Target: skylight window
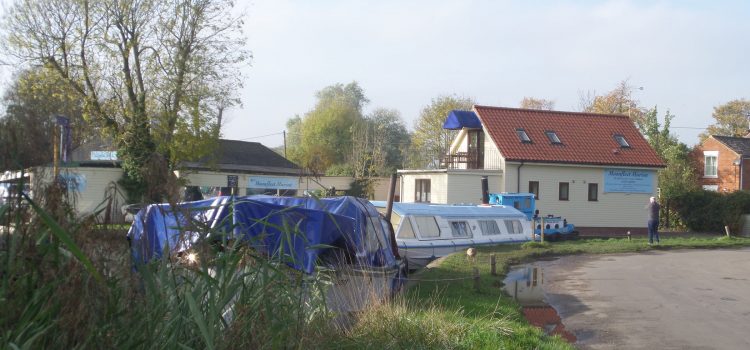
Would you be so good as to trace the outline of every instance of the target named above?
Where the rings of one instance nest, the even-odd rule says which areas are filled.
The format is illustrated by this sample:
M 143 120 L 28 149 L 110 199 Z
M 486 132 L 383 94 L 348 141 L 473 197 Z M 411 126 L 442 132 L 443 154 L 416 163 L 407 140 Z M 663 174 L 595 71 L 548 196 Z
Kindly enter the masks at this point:
M 531 141 L 528 135 L 524 129 L 520 128 L 515 130 L 519 138 L 522 143 L 531 143 Z
M 622 148 L 630 148 L 630 146 L 629 144 L 623 135 L 617 134 L 613 135 L 613 136 L 615 140 L 619 145 Z
M 552 144 L 562 144 L 562 142 L 554 131 L 546 131 L 545 133 Z

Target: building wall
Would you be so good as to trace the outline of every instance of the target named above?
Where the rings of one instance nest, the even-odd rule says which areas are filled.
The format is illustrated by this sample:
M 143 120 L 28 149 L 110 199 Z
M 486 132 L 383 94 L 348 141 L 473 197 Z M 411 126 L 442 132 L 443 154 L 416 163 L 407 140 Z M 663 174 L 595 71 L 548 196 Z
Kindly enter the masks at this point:
M 76 194 L 73 198 L 73 202 L 79 215 L 86 215 L 105 207 L 107 198 L 113 197 L 113 207 L 112 218 L 116 221 L 121 218 L 121 207 L 126 204 L 126 200 L 124 196 L 124 190 L 117 185 L 117 181 L 122 177 L 122 169 L 118 168 L 92 167 L 73 167 L 69 168 L 60 168 L 60 174 L 62 177 L 75 179 L 68 188 Z M 51 183 L 53 170 L 51 167 L 38 167 L 33 170 L 32 186 L 36 187 L 34 195 L 38 195 L 37 189 Z M 104 212 L 99 215 L 103 218 Z
M 740 167 L 733 163 L 739 158 L 739 155 L 722 143 L 709 136 L 702 144 L 697 146 L 691 153 L 697 171 L 699 175 L 699 182 L 701 186 L 718 186 L 717 190 L 721 192 L 730 192 L 738 190 L 740 185 L 739 181 L 740 177 Z M 713 178 L 704 176 L 705 170 L 705 164 L 704 151 L 718 151 L 717 170 L 717 177 Z M 744 168 L 745 172 L 750 171 L 750 166 Z M 745 183 L 750 186 L 746 181 Z
M 401 174 L 401 178 L 403 185 L 403 202 L 414 202 L 415 198 L 415 184 L 417 179 L 431 179 L 431 203 L 440 204 L 481 204 L 481 176 L 488 176 L 488 184 L 490 193 L 499 192 L 502 184 L 502 174 L 498 171 L 464 170 L 454 170 L 417 173 L 407 173 Z
M 488 133 L 486 131 L 484 134 L 484 169 L 491 170 L 504 170 L 504 160 L 500 152 Z
M 750 158 L 743 158 L 742 160 L 742 164 L 740 169 L 741 177 L 741 184 L 742 190 L 750 190 Z
M 658 185 L 658 177 L 654 174 L 652 182 L 654 193 L 604 193 L 604 167 L 564 165 L 543 165 L 526 163 L 521 168 L 521 192 L 528 192 L 528 181 L 539 181 L 539 198 L 536 203 L 541 215 L 551 214 L 564 216 L 569 222 L 582 227 L 623 227 L 642 228 L 646 226 L 646 215 L 645 206 L 648 202 L 650 196 L 655 196 Z M 516 192 L 516 170 L 519 164 L 509 163 L 505 177 L 506 187 L 511 192 Z M 569 182 L 569 201 L 563 201 L 559 200 L 559 182 Z M 598 201 L 588 201 L 588 183 L 598 183 Z M 622 168 L 634 170 L 637 168 Z
M 301 179 L 300 186 L 300 194 L 305 190 L 322 190 L 324 185 L 327 188 L 335 187 L 338 190 L 348 190 L 355 179 L 349 176 L 326 176 L 324 177 L 314 178 L 306 177 Z M 373 195 L 368 199 L 375 200 L 387 200 L 390 178 L 386 177 L 382 177 L 380 178 L 375 178 L 373 185 Z M 397 176 L 397 182 L 395 190 L 396 199 L 400 198 L 400 180 Z
M 415 184 L 417 179 L 430 179 L 431 195 L 430 193 L 431 203 L 448 203 L 448 182 L 447 173 L 444 171 L 437 171 L 433 172 L 405 173 L 400 175 L 401 181 L 401 201 L 404 202 L 411 203 L 415 201 Z
M 455 204 L 466 203 L 481 204 L 482 200 L 481 195 L 481 176 L 488 176 L 488 187 L 490 193 L 501 192 L 502 176 L 500 172 L 496 171 L 492 173 L 486 172 L 453 172 L 449 171 L 447 174 L 447 194 L 445 202 L 438 202 L 445 204 Z

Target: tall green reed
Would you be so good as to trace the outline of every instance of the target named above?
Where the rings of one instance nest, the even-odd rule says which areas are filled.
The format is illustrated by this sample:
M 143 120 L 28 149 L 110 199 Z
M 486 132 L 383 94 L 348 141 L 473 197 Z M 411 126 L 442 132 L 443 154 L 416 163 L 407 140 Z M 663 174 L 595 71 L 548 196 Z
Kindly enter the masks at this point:
M 138 273 L 130 270 L 129 251 L 122 231 L 107 232 L 81 222 L 94 222 L 88 218 L 77 219 L 70 213 L 56 216 L 27 195 L 22 198 L 33 214 L 28 220 L 17 217 L 14 232 L 3 236 L 5 243 L 0 250 L 0 345 L 10 348 L 195 348 L 205 349 L 250 348 L 264 349 L 321 347 L 329 328 L 331 313 L 326 312 L 323 281 L 314 276 L 306 276 L 287 266 L 289 255 L 268 256 L 255 251 L 239 240 L 214 240 L 225 232 L 212 232 L 208 227 L 195 223 L 183 230 L 201 228 L 201 238 L 193 247 L 197 263 L 165 253 L 162 259 L 138 267 Z M 288 239 L 301 232 L 293 223 L 283 224 Z M 269 224 L 261 218 L 256 224 Z

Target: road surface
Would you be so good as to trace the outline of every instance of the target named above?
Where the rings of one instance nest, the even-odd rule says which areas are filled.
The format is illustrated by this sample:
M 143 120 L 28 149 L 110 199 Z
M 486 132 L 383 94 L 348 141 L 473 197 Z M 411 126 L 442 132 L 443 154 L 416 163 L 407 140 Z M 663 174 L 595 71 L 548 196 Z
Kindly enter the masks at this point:
M 652 250 L 644 253 L 616 255 L 567 257 L 543 263 L 545 279 L 544 289 L 547 301 L 557 309 L 567 330 L 573 332 L 579 341 L 575 345 L 582 349 L 750 349 L 750 249 L 727 250 L 694 250 L 666 251 Z

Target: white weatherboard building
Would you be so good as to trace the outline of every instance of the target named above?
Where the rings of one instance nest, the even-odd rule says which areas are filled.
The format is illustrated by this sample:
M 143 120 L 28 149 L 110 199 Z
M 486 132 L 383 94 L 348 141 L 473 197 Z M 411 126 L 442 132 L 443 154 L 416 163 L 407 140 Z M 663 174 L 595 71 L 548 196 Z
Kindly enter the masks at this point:
M 627 116 L 477 106 L 471 111 L 452 111 L 444 124 L 444 128 L 460 130 L 449 151 L 441 163 L 441 169 L 423 170 L 400 170 L 402 201 L 407 202 L 424 202 L 448 204 L 481 202 L 481 177 L 488 176 L 489 192 L 531 192 L 537 195 L 537 207 L 542 215 L 551 214 L 564 216 L 583 233 L 623 233 L 628 230 L 639 232 L 646 229 L 646 214 L 645 207 L 649 197 L 657 195 L 658 183 L 657 171 L 666 166 Z
M 297 165 L 259 143 L 221 139 L 214 155 L 197 161 L 183 164 L 175 174 L 180 179 L 184 180 L 186 185 L 186 197 L 200 195 L 205 198 L 231 194 L 234 187 L 234 194 L 241 196 L 257 194 L 300 196 L 307 192 L 330 193 L 333 189 L 338 194 L 348 190 L 354 178 L 345 176 L 337 177 L 315 177 L 307 175 Z M 60 176 L 74 195 L 75 208 L 79 214 L 91 213 L 103 208 L 101 215 L 109 214 L 109 219 L 114 222 L 124 220 L 120 209 L 126 202 L 124 189 L 117 185 L 123 174 L 117 153 L 111 142 L 95 139 L 80 146 L 71 152 L 70 160 L 60 163 Z M 25 180 L 20 181 L 21 172 L 5 172 L 0 175 L 0 205 L 18 183 L 23 181 L 31 192 L 36 187 L 51 183 L 53 170 L 50 165 L 31 168 L 23 175 Z M 373 199 L 384 200 L 388 192 L 389 178 L 378 178 L 373 181 Z

